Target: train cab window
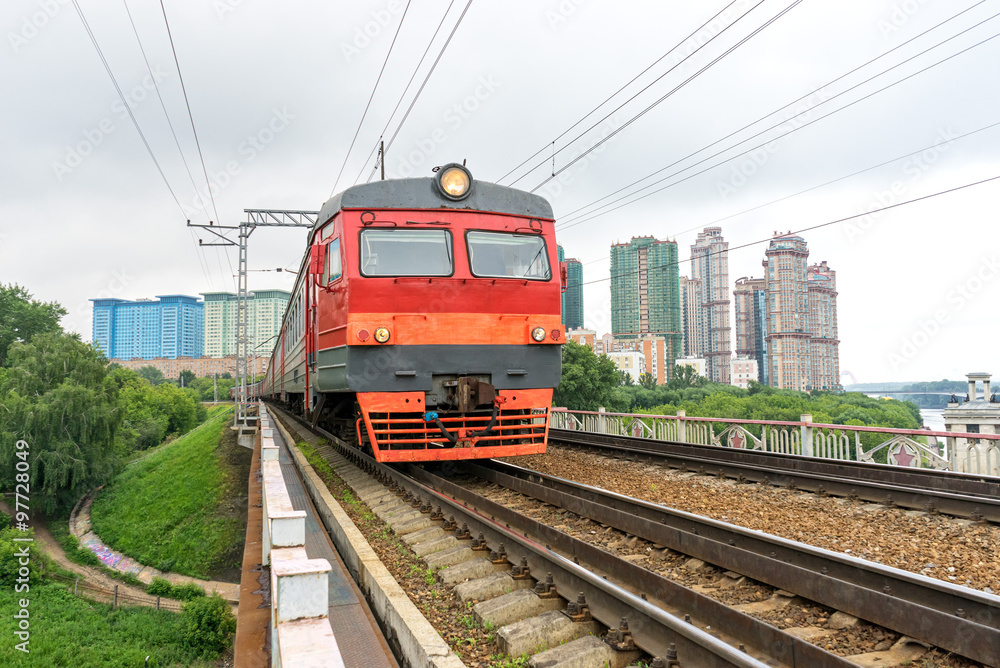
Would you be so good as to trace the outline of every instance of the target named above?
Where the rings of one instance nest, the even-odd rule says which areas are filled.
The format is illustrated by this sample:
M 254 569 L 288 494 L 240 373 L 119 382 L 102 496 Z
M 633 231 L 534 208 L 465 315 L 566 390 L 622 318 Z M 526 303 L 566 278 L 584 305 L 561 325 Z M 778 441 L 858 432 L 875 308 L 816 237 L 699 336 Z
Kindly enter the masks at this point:
M 512 278 L 549 281 L 552 276 L 544 239 L 536 235 L 513 234 L 482 231 L 468 231 L 467 242 L 470 264 L 473 275 L 480 277 Z
M 339 278 L 342 274 L 342 269 L 339 237 L 330 242 L 327 247 L 326 254 L 326 264 L 324 274 L 326 283 L 330 283 Z
M 448 230 L 405 229 L 366 229 L 361 232 L 361 248 L 360 259 L 362 275 L 370 277 L 385 276 L 451 276 L 454 272 L 454 259 L 451 234 Z

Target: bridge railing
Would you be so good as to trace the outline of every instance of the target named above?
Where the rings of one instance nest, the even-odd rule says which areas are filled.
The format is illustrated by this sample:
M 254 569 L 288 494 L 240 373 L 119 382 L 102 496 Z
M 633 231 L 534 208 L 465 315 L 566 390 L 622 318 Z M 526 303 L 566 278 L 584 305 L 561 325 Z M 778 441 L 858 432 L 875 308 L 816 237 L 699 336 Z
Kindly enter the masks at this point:
M 262 565 L 270 565 L 271 599 L 271 664 L 274 668 L 315 665 L 343 668 L 344 664 L 328 618 L 329 608 L 328 577 L 331 567 L 327 559 L 308 559 L 305 548 L 305 511 L 294 509 L 278 461 L 279 449 L 274 443 L 272 426 L 264 404 L 259 404 L 259 430 L 261 446 L 262 504 L 263 515 Z
M 679 409 L 676 415 L 656 415 L 568 410 L 564 408 L 552 408 L 551 428 L 765 451 L 770 452 L 873 463 L 878 459 L 894 465 L 966 472 L 1000 476 L 1000 434 L 985 434 L 814 423 L 810 414 L 802 414 L 799 421 L 773 421 L 687 416 L 685 411 Z

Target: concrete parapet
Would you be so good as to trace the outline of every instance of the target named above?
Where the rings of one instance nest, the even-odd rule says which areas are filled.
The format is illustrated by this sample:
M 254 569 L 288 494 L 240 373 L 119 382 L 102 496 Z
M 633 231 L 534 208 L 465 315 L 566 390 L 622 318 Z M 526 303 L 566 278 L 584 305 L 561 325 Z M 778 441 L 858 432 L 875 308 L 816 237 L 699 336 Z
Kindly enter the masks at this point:
M 327 619 L 311 618 L 280 624 L 276 635 L 277 659 L 272 665 L 279 668 L 344 668 L 344 663 L 331 627 Z
M 296 448 L 289 448 L 291 454 L 320 518 L 330 534 L 344 563 L 367 598 L 373 610 L 385 627 L 393 630 L 392 642 L 397 653 L 409 665 L 430 668 L 465 668 L 463 663 L 420 612 L 388 571 L 350 518 L 333 497 L 323 482 Z M 278 422 L 275 427 L 290 442 L 290 436 Z

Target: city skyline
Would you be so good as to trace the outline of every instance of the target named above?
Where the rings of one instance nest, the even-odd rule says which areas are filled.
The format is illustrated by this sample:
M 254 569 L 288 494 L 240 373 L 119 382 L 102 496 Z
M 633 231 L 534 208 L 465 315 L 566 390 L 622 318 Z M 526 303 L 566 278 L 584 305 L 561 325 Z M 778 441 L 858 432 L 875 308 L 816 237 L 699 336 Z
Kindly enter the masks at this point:
M 109 358 L 118 361 L 143 360 L 166 360 L 234 357 L 236 353 L 237 310 L 238 294 L 225 292 L 202 292 L 203 300 L 193 296 L 178 294 L 157 296 L 156 300 L 145 298 L 131 300 L 112 298 L 95 298 L 92 316 L 92 343 Z M 266 355 L 275 347 L 273 342 L 279 331 L 291 294 L 283 290 L 258 290 L 249 292 L 247 306 L 247 334 L 249 342 L 248 352 L 252 356 Z
M 728 271 L 728 246 L 720 226 L 702 229 L 691 248 L 692 278 L 677 275 L 677 243 L 648 236 L 633 237 L 628 243 L 615 243 L 611 249 L 613 273 L 610 285 L 613 345 L 609 350 L 605 333 L 603 345 L 597 346 L 599 331 L 580 327 L 571 336 L 579 341 L 588 337 L 596 352 L 626 351 L 618 342 L 655 337 L 665 340 L 669 368 L 682 359 L 711 381 L 729 385 L 735 377 L 745 386 L 751 366 L 756 368 L 756 381 L 783 389 L 840 391 L 844 388 L 840 378 L 837 275 L 826 260 L 809 263 L 810 248 L 803 236 L 775 231 L 763 256 L 764 277 L 742 277 L 730 283 Z M 736 315 L 731 320 L 731 304 Z
M 768 2 L 746 15 L 747 5 L 704 27 L 729 2 L 594 4 L 525 2 L 472 6 L 417 100 L 412 87 L 399 109 L 413 107 L 404 124 L 390 116 L 441 17 L 416 6 L 405 17 L 393 13 L 361 49 L 352 42 L 380 7 L 371 3 L 304 3 L 309 25 L 291 21 L 282 6 L 257 3 L 197 3 L 167 8 L 206 172 L 203 176 L 173 58 L 157 6 L 131 8 L 153 73 L 148 73 L 122 6 L 81 6 L 127 102 L 120 100 L 73 6 L 64 5 L 39 28 L 32 23 L 39 10 L 35 0 L 16 0 L 8 6 L 8 33 L 33 35 L 2 50 L 0 76 L 7 88 L 31 93 L 3 110 L 7 137 L 0 237 L 1 280 L 25 286 L 38 300 L 60 302 L 69 312 L 62 325 L 90 337 L 91 298 L 159 294 L 165 276 L 180 294 L 236 290 L 237 251 L 207 246 L 212 236 L 185 223 L 234 225 L 246 208 L 316 210 L 333 194 L 369 178 L 381 129 L 388 123 L 386 177 L 431 176 L 433 166 L 465 160 L 474 178 L 536 191 L 552 203 L 559 241 L 583 264 L 586 328 L 611 329 L 609 243 L 644 233 L 691 245 L 700 229 L 724 225 L 732 278 L 758 275 L 760 258 L 773 229 L 798 230 L 846 219 L 804 234 L 838 272 L 843 382 L 951 378 L 989 365 L 982 347 L 964 345 L 993 323 L 981 318 L 1000 297 L 1000 266 L 991 249 L 1000 246 L 994 212 L 1000 181 L 903 204 L 1000 174 L 1000 127 L 993 116 L 1000 105 L 1000 40 L 990 40 L 989 5 L 919 2 L 901 15 L 898 0 L 845 0 L 832 12 L 820 5 L 801 3 L 675 92 L 669 93 L 782 9 Z M 267 285 L 289 290 L 305 249 L 301 233 L 258 229 L 248 245 L 249 289 Z M 872 334 L 869 294 L 898 280 L 898 267 L 883 260 L 888 251 L 926 269 L 908 274 L 908 289 L 879 305 L 883 316 Z M 613 34 L 637 34 L 625 48 L 607 52 L 592 47 Z M 190 180 L 152 86 L 155 80 L 191 171 Z M 363 125 L 359 106 L 342 103 L 345 89 L 373 101 Z M 125 109 L 131 109 L 166 179 L 161 177 Z M 511 35 L 533 49 L 511 49 Z M 446 23 L 454 26 L 462 7 L 454 7 Z M 290 274 L 257 274 L 292 267 Z

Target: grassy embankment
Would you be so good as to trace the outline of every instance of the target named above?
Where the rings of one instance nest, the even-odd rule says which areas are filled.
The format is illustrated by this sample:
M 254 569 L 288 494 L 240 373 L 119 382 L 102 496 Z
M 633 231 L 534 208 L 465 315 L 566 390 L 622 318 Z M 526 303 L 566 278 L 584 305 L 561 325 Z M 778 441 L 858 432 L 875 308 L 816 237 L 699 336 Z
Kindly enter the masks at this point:
M 143 666 L 146 655 L 150 657 L 149 666 L 216 666 L 217 661 L 198 661 L 199 651 L 184 645 L 184 619 L 180 614 L 148 608 L 120 608 L 114 611 L 110 605 L 74 597 L 71 591 L 55 584 L 31 584 L 30 592 L 18 594 L 10 587 L 0 588 L 0 609 L 11 611 L 18 609 L 17 600 L 27 595 L 30 600 L 30 641 L 27 655 L 13 646 L 20 641 L 14 634 L 18 622 L 9 614 L 0 615 L 0 634 L 7 640 L 0 644 L 0 665 L 30 668 L 48 668 L 62 666 L 113 668 Z
M 183 437 L 158 449 L 127 468 L 96 497 L 92 509 L 92 521 L 95 530 L 104 542 L 141 563 L 163 570 L 202 578 L 235 581 L 239 579 L 246 525 L 247 481 L 252 451 L 238 445 L 234 433 L 228 428 L 231 409 L 215 412 L 209 420 Z

